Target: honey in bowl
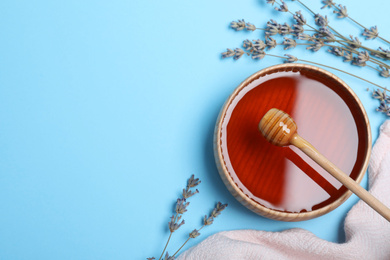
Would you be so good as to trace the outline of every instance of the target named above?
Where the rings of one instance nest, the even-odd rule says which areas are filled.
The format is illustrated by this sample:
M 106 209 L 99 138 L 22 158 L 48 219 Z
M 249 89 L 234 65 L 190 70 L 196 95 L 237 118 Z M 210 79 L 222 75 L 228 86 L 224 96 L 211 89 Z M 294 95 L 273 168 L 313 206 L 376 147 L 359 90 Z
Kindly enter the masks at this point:
M 350 88 L 333 75 L 317 68 L 311 66 L 295 64 L 277 66 L 247 80 L 232 94 L 222 111 L 216 129 L 216 157 L 221 175 L 231 192 L 245 205 L 261 215 L 284 220 L 302 220 L 323 214 L 341 204 L 351 194 L 344 186 L 302 152 L 293 146 L 279 147 L 270 144 L 258 130 L 258 124 L 266 112 L 273 108 L 280 109 L 291 115 L 298 125 L 298 133 L 303 136 L 327 158 L 359 183 L 366 169 L 371 145 L 371 136 L 367 117 L 361 104 Z M 274 217 L 268 214 L 270 210 L 280 212 Z

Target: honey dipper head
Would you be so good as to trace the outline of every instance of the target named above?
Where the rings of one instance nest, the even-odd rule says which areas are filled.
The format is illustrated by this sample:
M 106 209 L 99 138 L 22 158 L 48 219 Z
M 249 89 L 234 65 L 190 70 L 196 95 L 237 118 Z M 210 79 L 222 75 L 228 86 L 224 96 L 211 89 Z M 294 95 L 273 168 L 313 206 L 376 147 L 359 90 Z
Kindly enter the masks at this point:
M 278 146 L 285 146 L 290 144 L 290 140 L 293 135 L 297 132 L 297 126 L 293 119 L 286 113 L 276 108 L 272 108 L 264 115 L 260 122 L 258 126 L 260 131 L 265 138 L 271 143 Z

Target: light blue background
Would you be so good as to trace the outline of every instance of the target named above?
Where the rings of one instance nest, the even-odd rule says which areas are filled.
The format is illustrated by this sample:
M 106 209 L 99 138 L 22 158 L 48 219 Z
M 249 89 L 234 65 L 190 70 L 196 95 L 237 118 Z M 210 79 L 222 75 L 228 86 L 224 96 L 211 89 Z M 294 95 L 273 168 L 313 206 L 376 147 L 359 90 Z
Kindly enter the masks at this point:
M 270 18 L 289 21 L 289 15 L 278 13 L 262 0 L 233 1 L 229 0 L 208 1 L 204 0 L 128 1 L 123 0 L 103 1 L 43 1 L 2 0 L 0 6 L 0 259 L 144 259 L 151 256 L 159 257 L 168 236 L 167 224 L 175 201 L 192 173 L 201 179 L 200 193 L 190 199 L 191 205 L 184 216 L 186 223 L 172 238 L 168 251 L 173 253 L 187 237 L 188 233 L 201 225 L 202 217 L 210 212 L 217 201 L 230 204 L 224 213 L 210 226 L 202 230 L 202 235 L 188 244 L 185 248 L 192 246 L 214 233 L 225 230 L 248 229 L 279 231 L 289 228 L 300 227 L 311 231 L 325 240 L 344 242 L 343 223 L 346 213 L 357 201 L 355 195 L 334 211 L 320 218 L 298 223 L 279 222 L 263 218 L 246 209 L 232 197 L 221 181 L 215 166 L 212 148 L 213 128 L 220 109 L 226 99 L 238 84 L 253 73 L 268 66 L 280 63 L 279 59 L 268 57 L 259 62 L 244 58 L 240 60 L 221 60 L 220 55 L 227 48 L 239 47 L 244 39 L 264 38 L 262 32 L 236 32 L 229 28 L 230 21 L 244 18 L 262 28 Z M 383 36 L 390 38 L 388 17 L 389 2 L 376 0 L 370 1 L 344 1 L 351 16 L 368 26 L 378 24 Z M 383 85 L 389 82 L 370 70 L 353 67 L 324 51 L 313 54 L 301 48 L 287 52 L 280 46 L 271 52 L 278 55 L 286 53 L 295 54 L 302 58 L 337 66 Z M 372 99 L 366 88 L 372 89 L 371 85 L 334 71 L 353 88 L 362 101 L 369 115 L 374 141 L 385 116 L 374 111 L 379 102 Z M 357 27 L 347 21 L 336 21 L 328 9 L 321 12 L 328 15 L 334 27 L 347 34 L 359 34 Z M 317 12 L 322 4 L 318 1 L 305 1 Z M 287 2 L 292 12 L 303 8 L 297 2 Z M 379 41 L 369 41 L 369 46 L 385 45 Z M 363 186 L 368 184 L 365 176 Z

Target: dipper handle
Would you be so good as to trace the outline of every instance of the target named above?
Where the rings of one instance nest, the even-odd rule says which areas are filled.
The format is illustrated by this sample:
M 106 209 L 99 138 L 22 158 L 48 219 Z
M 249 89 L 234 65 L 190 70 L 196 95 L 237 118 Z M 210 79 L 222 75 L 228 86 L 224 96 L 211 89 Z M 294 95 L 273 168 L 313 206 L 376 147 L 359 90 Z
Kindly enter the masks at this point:
M 319 165 L 328 172 L 350 190 L 386 219 L 390 222 L 390 209 L 386 206 L 357 183 L 350 177 L 342 171 L 325 157 L 314 147 L 308 142 L 296 133 L 290 140 L 290 143 L 298 148 L 302 151 L 312 159 Z

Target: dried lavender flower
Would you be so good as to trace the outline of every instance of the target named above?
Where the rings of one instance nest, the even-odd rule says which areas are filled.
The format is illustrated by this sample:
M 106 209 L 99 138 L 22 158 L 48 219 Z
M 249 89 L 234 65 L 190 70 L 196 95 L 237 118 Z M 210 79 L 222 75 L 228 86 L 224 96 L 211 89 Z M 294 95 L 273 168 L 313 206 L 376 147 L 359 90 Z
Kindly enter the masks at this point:
M 230 27 L 236 30 L 237 31 L 238 31 L 242 30 L 246 28 L 246 24 L 243 18 L 242 20 L 234 21 L 231 22 Z
M 222 212 L 225 208 L 226 210 L 226 206 L 227 208 L 228 204 L 223 204 L 220 202 L 218 202 L 216 206 L 216 209 L 220 212 Z
M 169 254 L 167 251 L 166 254 L 163 260 L 173 260 L 176 258 L 173 256 L 169 256 Z
M 252 59 L 259 59 L 259 60 L 264 58 L 266 54 L 264 51 L 254 51 L 251 55 Z
M 269 4 L 274 5 L 274 4 L 276 0 L 266 0 L 267 4 Z
M 280 5 L 279 4 L 279 8 L 275 7 L 275 10 L 282 12 L 288 12 L 289 10 L 288 11 L 288 6 L 286 4 L 283 0 L 279 0 L 283 3 Z
M 231 49 L 227 48 L 227 51 L 222 53 L 222 58 L 226 58 L 231 57 L 235 55 L 235 52 Z
M 244 19 L 243 19 L 236 21 L 232 21 L 230 25 L 230 27 L 236 30 L 236 31 L 240 31 L 245 29 L 249 31 L 254 31 L 256 30 L 256 26 L 254 24 L 247 22 L 246 24 Z
M 263 50 L 268 46 L 261 40 L 253 40 L 253 47 L 251 55 L 252 59 L 263 59 L 265 56 L 265 52 Z
M 293 24 L 292 26 L 292 30 L 294 34 L 295 33 L 298 37 L 299 34 L 304 32 L 304 29 L 302 25 Z
M 280 24 L 279 27 L 279 32 L 283 35 L 290 34 L 292 31 L 291 27 L 286 23 L 282 24 L 284 25 Z
M 182 222 L 179 224 L 176 222 L 181 219 L 179 219 L 179 218 L 175 220 L 175 218 L 173 215 L 170 222 L 168 222 L 168 226 L 171 233 L 172 231 L 172 233 L 178 229 L 183 225 L 185 224 L 185 222 L 183 219 Z
M 369 29 L 365 28 L 363 33 L 361 34 L 367 38 L 365 39 L 374 39 L 378 37 L 379 33 L 377 27 L 378 26 L 374 26 Z
M 328 53 L 329 52 L 337 56 L 344 56 L 344 50 L 340 49 L 337 47 L 332 47 L 328 49 Z
M 332 41 L 336 40 L 336 39 L 333 33 L 326 27 L 322 27 L 318 29 L 319 33 L 317 34 L 319 37 L 323 37 L 327 39 L 328 40 Z
M 190 239 L 191 238 L 195 238 L 199 236 L 200 234 L 197 229 L 195 229 L 190 233 L 189 234 Z
M 297 45 L 296 41 L 293 39 L 285 37 L 284 39 L 285 39 L 282 44 L 285 45 L 285 49 L 284 47 L 285 50 L 295 48 Z
M 301 12 L 302 11 L 297 11 L 293 17 L 296 21 L 298 25 L 304 25 L 306 24 L 306 20 L 303 16 Z
M 370 56 L 368 52 L 366 51 L 363 51 L 359 52 L 359 53 L 357 58 L 360 63 L 366 62 L 366 61 L 370 60 Z
M 242 57 L 242 55 L 246 52 L 240 48 L 237 48 L 234 50 L 235 52 L 233 59 L 236 60 L 237 60 Z
M 194 187 L 195 187 L 201 183 L 202 182 L 198 179 L 200 178 L 197 178 L 195 179 L 194 175 L 190 175 L 192 176 L 190 177 L 187 183 L 187 187 L 191 188 Z
M 321 49 L 324 45 L 324 43 L 320 41 L 316 41 L 316 42 L 312 44 L 305 48 L 308 50 L 311 50 L 315 52 Z
M 380 76 L 388 78 L 386 77 L 390 77 L 389 69 L 385 67 L 381 66 L 379 66 L 381 70 L 380 75 Z
M 320 14 L 317 14 L 314 16 L 315 20 L 315 24 L 319 26 L 324 27 L 328 26 L 329 22 L 327 18 L 327 16 L 325 16 L 325 17 Z
M 220 202 L 217 203 L 217 204 L 210 215 L 210 216 L 205 215 L 204 220 L 204 224 L 205 226 L 210 225 L 213 223 L 214 219 L 215 218 L 219 215 L 220 215 L 223 210 L 229 205 L 227 204 L 223 204 Z
M 390 58 L 390 50 L 386 49 L 384 49 L 381 47 L 379 47 L 378 50 L 384 53 L 379 56 L 383 58 L 386 59 Z
M 379 89 L 373 91 L 372 96 L 374 99 L 378 99 L 381 102 L 389 103 L 390 101 L 390 97 L 386 94 L 386 90 L 383 90 L 383 91 Z
M 348 36 L 351 38 L 351 42 L 353 43 L 349 43 L 349 46 L 354 49 L 360 48 L 361 44 L 360 40 L 356 37 L 354 37 L 351 35 Z
M 214 220 L 211 216 L 209 217 L 206 216 L 208 215 L 205 215 L 204 220 L 204 224 L 205 226 L 210 225 L 212 224 Z
M 246 40 L 245 39 L 243 43 L 243 47 L 246 51 L 250 51 L 252 49 L 253 45 L 251 41 L 247 39 Z
M 279 24 L 275 21 L 271 19 L 272 20 L 268 21 L 266 26 L 265 33 L 268 36 L 270 36 L 279 34 Z
M 253 48 L 255 51 L 259 51 L 264 50 L 267 46 L 262 40 L 258 39 L 259 40 L 253 40 Z
M 313 37 L 309 35 L 304 33 L 299 33 L 301 34 L 298 34 L 297 38 L 301 40 L 310 41 L 314 41 L 314 38 Z
M 254 24 L 247 22 L 246 25 L 246 30 L 251 31 L 255 31 L 256 30 L 256 26 Z
M 363 67 L 367 65 L 365 61 L 361 61 L 358 57 L 353 57 L 351 64 L 356 66 Z
M 347 10 L 346 6 L 341 6 L 343 5 L 339 4 L 336 10 L 333 11 L 334 14 L 335 12 L 338 16 L 336 17 L 340 18 L 344 18 L 348 17 Z
M 213 223 L 214 219 L 215 218 L 228 206 L 227 204 L 223 204 L 220 202 L 218 202 L 216 206 L 213 210 L 209 217 L 206 215 L 205 214 L 204 220 L 204 224 L 205 226 L 210 225 Z
M 294 62 L 298 61 L 298 57 L 297 59 L 295 56 L 287 54 L 283 55 L 287 57 L 286 59 L 285 57 L 285 62 L 293 63 Z
M 227 204 L 223 204 L 220 202 L 218 202 L 216 206 L 213 210 L 210 216 L 214 218 L 220 215 L 223 210 L 229 205 Z
M 324 0 L 321 2 L 325 5 L 324 6 L 320 8 L 323 9 L 327 7 L 330 8 L 334 5 L 336 4 L 331 0 Z
M 385 103 L 387 102 L 381 101 L 380 106 L 375 110 L 383 113 L 384 113 L 388 116 L 390 116 L 390 107 Z
M 273 38 L 269 37 L 267 37 L 265 42 L 267 46 L 267 49 L 270 50 L 276 47 L 277 45 L 276 39 L 275 41 Z
M 195 190 L 195 192 L 193 192 L 187 188 L 185 189 L 183 189 L 182 196 L 183 198 L 187 199 L 198 193 L 199 193 L 198 189 Z
M 344 57 L 343 61 L 345 62 L 349 62 L 353 61 L 354 58 L 352 53 L 347 51 L 345 51 L 343 57 Z

